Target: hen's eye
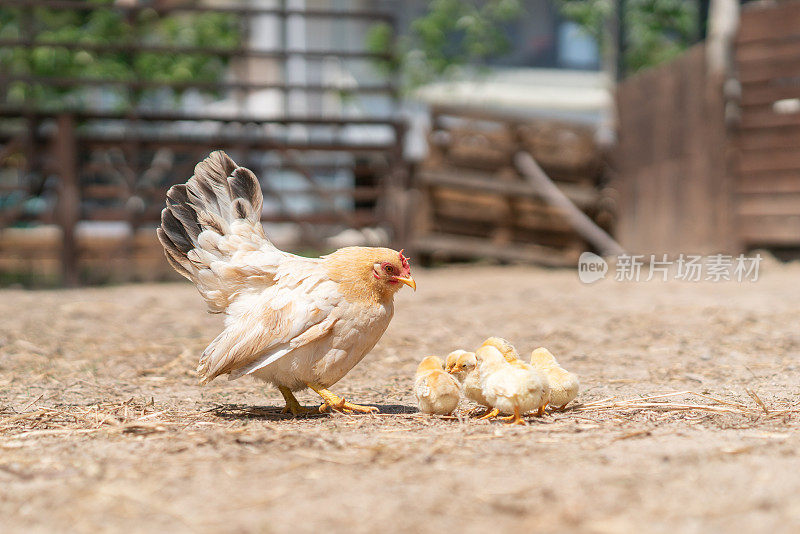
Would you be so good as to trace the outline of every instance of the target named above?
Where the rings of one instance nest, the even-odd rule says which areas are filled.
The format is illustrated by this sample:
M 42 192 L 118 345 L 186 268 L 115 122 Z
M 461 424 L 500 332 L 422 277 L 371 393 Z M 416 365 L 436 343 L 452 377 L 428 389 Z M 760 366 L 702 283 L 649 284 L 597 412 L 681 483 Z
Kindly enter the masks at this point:
M 385 268 L 385 271 L 388 273 L 393 273 L 394 271 L 394 270 L 393 266 L 389 265 L 388 264 Z

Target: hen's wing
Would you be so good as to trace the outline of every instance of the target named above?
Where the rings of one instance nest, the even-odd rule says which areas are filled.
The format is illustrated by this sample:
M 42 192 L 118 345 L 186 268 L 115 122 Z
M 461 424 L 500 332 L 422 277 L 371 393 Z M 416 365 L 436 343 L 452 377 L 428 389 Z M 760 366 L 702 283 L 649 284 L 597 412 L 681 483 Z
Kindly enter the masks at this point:
M 222 374 L 230 374 L 231 379 L 250 373 L 267 365 L 297 348 L 329 335 L 338 318 L 336 305 L 341 300 L 335 283 L 329 279 L 319 261 L 300 258 L 286 261 L 276 270 L 273 285 L 261 292 L 241 296 L 234 301 L 228 311 L 229 315 L 226 328 L 205 350 L 197 368 L 202 384 Z
M 260 222 L 263 200 L 260 184 L 254 174 L 244 167 L 238 167 L 223 151 L 215 151 L 196 166 L 194 174 L 186 183 L 173 186 L 167 193 L 167 205 L 161 216 L 161 225 L 157 233 L 170 263 L 179 273 L 193 281 L 206 301 L 211 312 L 224 312 L 235 297 L 243 292 L 258 291 L 275 283 L 275 275 L 283 262 L 302 258 L 277 249 L 268 239 Z

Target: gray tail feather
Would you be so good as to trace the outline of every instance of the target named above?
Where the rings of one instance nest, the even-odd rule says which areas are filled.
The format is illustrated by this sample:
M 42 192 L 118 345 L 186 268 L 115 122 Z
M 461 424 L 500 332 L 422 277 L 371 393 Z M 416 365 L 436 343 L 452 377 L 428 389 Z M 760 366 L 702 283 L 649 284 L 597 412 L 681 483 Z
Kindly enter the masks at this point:
M 176 271 L 191 280 L 197 269 L 187 255 L 193 249 L 198 247 L 198 237 L 201 232 L 210 230 L 222 236 L 228 233 L 231 223 L 237 219 L 244 219 L 254 223 L 260 221 L 263 199 L 260 184 L 255 176 L 249 169 L 238 167 L 233 160 L 222 151 L 214 151 L 195 167 L 194 175 L 184 184 L 175 185 L 168 190 L 166 205 L 161 214 L 161 224 L 157 231 L 158 237 L 164 248 L 167 259 Z

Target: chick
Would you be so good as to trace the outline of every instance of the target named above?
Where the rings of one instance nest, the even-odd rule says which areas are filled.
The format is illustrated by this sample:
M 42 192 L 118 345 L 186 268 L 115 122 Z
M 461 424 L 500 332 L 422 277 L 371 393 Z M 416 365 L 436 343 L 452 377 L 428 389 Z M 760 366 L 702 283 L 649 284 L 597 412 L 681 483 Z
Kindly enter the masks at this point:
M 428 356 L 422 360 L 417 369 L 414 391 L 421 411 L 425 413 L 441 415 L 450 415 L 456 408 L 460 400 L 460 390 L 458 382 L 454 377 L 444 371 L 442 360 L 435 356 Z
M 506 361 L 513 366 L 531 371 L 531 366 L 519 359 L 519 354 L 515 347 L 506 339 L 498 337 L 490 337 L 483 342 L 482 346 L 490 346 L 494 347 L 501 352 Z M 543 389 L 541 405 L 538 407 L 537 416 L 543 415 L 546 407 L 550 400 L 550 387 L 546 375 L 538 369 L 534 371 L 540 373 L 540 379 L 543 384 Z
M 461 349 L 457 349 L 449 354 L 446 358 L 445 367 L 446 372 L 450 373 L 453 368 L 456 364 L 458 358 L 467 353 L 467 351 Z
M 483 342 L 482 346 L 492 346 L 498 349 L 509 363 L 515 360 L 519 360 L 519 354 L 514 346 L 507 340 L 503 338 L 493 336 L 493 337 L 488 338 Z
M 490 412 L 491 406 L 483 395 L 480 383 L 480 375 L 477 369 L 477 361 L 475 353 L 461 350 L 452 352 L 448 357 L 448 372 L 454 376 L 461 383 L 464 394 L 468 399 L 486 408 L 481 415 L 485 415 Z
M 541 407 L 545 384 L 540 373 L 529 366 L 509 364 L 499 350 L 490 344 L 477 349 L 476 357 L 479 363 L 480 382 L 483 395 L 494 409 L 483 417 L 487 418 L 495 416 L 499 413 L 513 414 L 505 418 L 511 424 L 526 424 L 520 415 Z
M 545 375 L 550 386 L 549 403 L 558 409 L 563 411 L 567 404 L 576 398 L 579 390 L 579 381 L 576 375 L 567 371 L 560 366 L 554 356 L 545 347 L 541 347 L 534 350 L 531 355 L 531 365 L 542 372 Z

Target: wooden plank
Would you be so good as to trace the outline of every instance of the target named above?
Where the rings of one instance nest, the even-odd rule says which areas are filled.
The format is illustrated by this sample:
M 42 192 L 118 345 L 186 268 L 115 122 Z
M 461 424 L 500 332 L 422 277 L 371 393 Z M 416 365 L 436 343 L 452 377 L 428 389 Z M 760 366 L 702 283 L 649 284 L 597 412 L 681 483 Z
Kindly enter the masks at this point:
M 800 171 L 800 151 L 781 148 L 779 149 L 763 149 L 759 151 L 752 150 L 742 151 L 740 155 L 738 168 L 741 173 L 752 173 L 772 171 L 787 171 L 796 170 Z
M 796 149 L 800 148 L 800 126 L 793 128 L 761 128 L 748 130 L 739 132 L 737 146 L 744 151 L 756 151 L 773 149 Z
M 800 6 L 795 2 L 782 2 L 780 3 L 772 3 L 767 6 L 757 4 L 742 10 L 739 28 L 736 38 L 737 45 L 759 41 L 770 41 L 782 36 L 797 34 L 800 27 Z
M 763 173 L 744 173 L 740 174 L 738 185 L 738 193 L 800 193 L 800 171 L 787 171 L 779 172 L 772 171 Z
M 741 129 L 746 130 L 768 128 L 796 128 L 800 127 L 800 114 L 777 114 L 773 112 L 763 112 L 759 113 L 748 113 L 743 115 L 740 124 Z
M 797 31 L 795 39 L 790 39 L 782 41 L 778 40 L 773 40 L 757 42 L 742 43 L 737 46 L 735 51 L 736 59 L 738 65 L 750 64 L 760 61 L 783 60 L 795 59 L 800 57 L 800 31 Z
M 528 153 L 519 151 L 514 158 L 515 164 L 520 171 L 539 192 L 548 204 L 563 211 L 569 223 L 576 231 L 580 235 L 605 255 L 616 255 L 623 254 L 624 250 L 611 236 L 598 226 L 585 214 L 573 204 L 568 199 L 549 178 Z
M 800 83 L 788 84 L 780 84 L 771 79 L 763 82 L 758 82 L 746 83 L 742 85 L 742 92 L 740 103 L 747 112 L 772 111 L 772 106 L 774 102 L 785 99 L 800 98 Z
M 572 255 L 566 254 L 562 251 L 529 244 L 516 244 L 504 246 L 498 246 L 481 239 L 435 234 L 415 239 L 411 245 L 416 253 L 445 255 L 454 258 L 470 259 L 479 258 L 493 258 L 500 261 L 530 263 L 555 267 L 573 266 L 578 259 Z
M 448 187 L 465 191 L 488 193 L 507 197 L 528 198 L 537 199 L 542 197 L 526 182 L 499 181 L 484 173 L 470 173 L 469 171 L 435 170 L 426 170 L 419 171 L 416 177 L 420 184 L 429 186 Z M 599 200 L 599 192 L 593 187 L 559 182 L 558 187 L 572 202 L 583 208 L 593 207 Z
M 800 216 L 762 215 L 741 215 L 739 219 L 740 233 L 743 241 L 749 246 L 800 246 Z
M 800 216 L 800 193 L 751 193 L 739 195 L 738 207 L 737 210 L 740 215 L 777 215 Z
M 738 78 L 742 84 L 749 84 L 774 80 L 787 84 L 791 83 L 796 80 L 800 74 L 800 58 L 793 57 L 788 59 L 782 60 L 773 59 L 768 61 L 762 61 L 742 63 L 739 67 Z

